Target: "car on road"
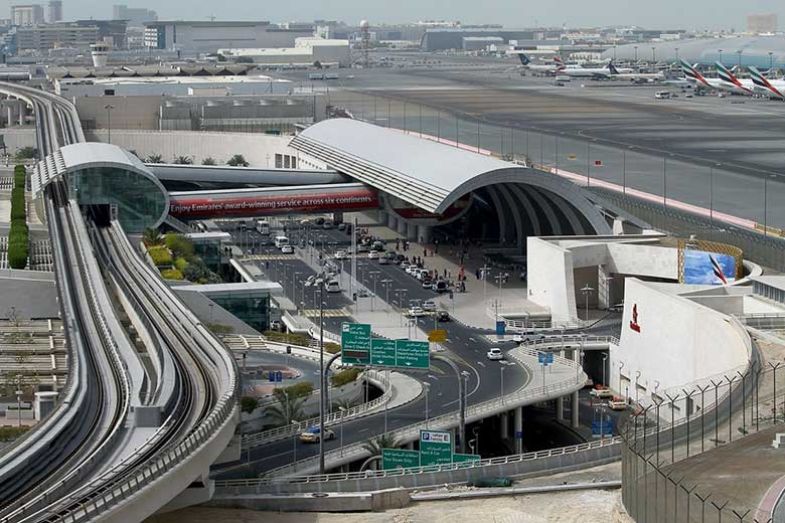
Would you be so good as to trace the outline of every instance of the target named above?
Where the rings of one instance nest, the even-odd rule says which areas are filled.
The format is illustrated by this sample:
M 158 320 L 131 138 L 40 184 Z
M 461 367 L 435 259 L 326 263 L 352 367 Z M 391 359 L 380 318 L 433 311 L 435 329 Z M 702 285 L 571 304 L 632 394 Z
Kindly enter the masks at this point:
M 371 259 L 379 259 L 380 257 L 380 253 L 377 251 L 371 250 L 368 254 L 368 258 Z
M 437 307 L 436 303 L 432 300 L 427 300 L 422 303 L 422 307 L 425 311 L 429 312 L 433 312 L 436 311 Z
M 314 426 L 310 427 L 301 433 L 299 437 L 300 441 L 306 443 L 318 443 L 320 440 L 320 427 Z M 333 430 L 326 428 L 324 433 L 325 437 L 325 440 L 331 440 L 335 439 L 335 434 Z
M 281 248 L 281 253 L 284 254 L 293 254 L 294 252 L 294 250 L 292 246 L 288 244 L 287 245 L 283 245 Z
M 501 350 L 500 348 L 492 348 L 487 351 L 486 355 L 489 360 L 496 361 L 502 360 L 504 359 L 504 355 Z
M 377 240 L 372 243 L 371 248 L 372 250 L 376 251 L 381 252 L 385 251 L 386 247 L 384 242 Z
M 596 387 L 589 392 L 590 396 L 600 399 L 607 399 L 615 397 L 613 393 L 609 388 L 600 387 Z
M 419 317 L 427 315 L 426 314 L 426 312 L 422 307 L 416 306 L 409 308 L 406 315 L 410 317 L 414 317 L 415 318 Z
M 370 250 L 368 246 L 363 244 L 358 244 L 356 249 L 356 253 L 360 254 L 361 253 L 366 253 Z
M 432 289 L 433 284 L 433 280 L 431 280 L 431 279 L 427 277 L 422 280 L 422 285 L 421 283 L 422 288 L 428 290 Z
M 432 288 L 435 292 L 441 293 L 448 292 L 449 290 L 449 286 L 447 282 L 443 280 L 440 280 L 436 282 L 436 283 Z
M 343 250 L 338 250 L 334 255 L 334 259 L 339 260 L 346 260 L 350 258 L 350 257 L 347 251 Z
M 436 317 L 439 322 L 447 322 L 451 321 L 451 317 L 447 311 L 442 310 L 437 312 Z
M 329 230 L 333 228 L 333 224 L 332 221 L 326 220 L 322 223 L 322 228 L 325 230 Z
M 329 293 L 340 293 L 341 289 L 339 281 L 334 279 L 330 279 L 324 283 L 325 290 Z
M 620 411 L 627 409 L 627 402 L 623 398 L 614 396 L 611 400 L 608 401 L 608 407 L 612 410 Z
M 337 230 L 342 231 L 346 230 L 347 224 L 342 222 L 337 225 Z
M 512 336 L 512 341 L 518 344 L 527 343 L 531 343 L 545 339 L 545 335 L 541 334 L 532 333 L 528 334 L 523 334 L 519 333 Z

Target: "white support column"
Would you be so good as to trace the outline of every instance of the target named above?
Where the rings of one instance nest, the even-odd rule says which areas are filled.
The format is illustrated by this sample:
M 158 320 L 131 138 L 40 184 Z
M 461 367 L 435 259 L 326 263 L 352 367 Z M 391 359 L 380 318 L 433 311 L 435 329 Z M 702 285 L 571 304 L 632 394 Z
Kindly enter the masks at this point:
M 418 226 L 414 224 L 409 223 L 406 227 L 406 235 L 407 239 L 414 242 L 420 241 L 417 235 L 418 231 Z
M 572 417 L 571 424 L 573 428 L 579 428 L 579 392 L 575 391 L 572 396 L 571 413 Z
M 22 126 L 24 125 L 25 121 L 26 108 L 26 104 L 22 103 L 20 103 L 19 108 L 19 125 Z
M 397 232 L 403 236 L 406 237 L 407 233 L 407 223 L 402 219 L 398 218 L 397 221 Z
M 606 265 L 602 264 L 598 266 L 598 291 L 597 295 L 598 299 L 598 309 L 603 310 L 607 310 L 612 305 L 610 288 L 611 282 L 610 274 Z
M 393 213 L 389 212 L 388 214 L 387 212 L 387 226 L 394 231 L 398 230 L 397 229 L 397 220 Z
M 14 123 L 14 117 L 12 108 L 10 104 L 6 104 L 7 123 L 7 127 L 12 127 Z
M 522 407 L 517 407 L 514 411 L 514 428 L 515 432 L 514 436 L 516 453 L 521 455 L 523 452 L 523 420 Z
M 418 229 L 417 236 L 418 236 L 417 241 L 426 244 L 431 243 L 432 226 L 419 225 L 417 228 Z

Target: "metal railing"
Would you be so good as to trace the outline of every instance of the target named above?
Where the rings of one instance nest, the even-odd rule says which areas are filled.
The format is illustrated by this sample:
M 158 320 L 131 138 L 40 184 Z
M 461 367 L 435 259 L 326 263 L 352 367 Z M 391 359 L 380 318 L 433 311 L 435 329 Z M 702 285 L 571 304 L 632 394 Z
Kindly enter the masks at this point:
M 526 341 L 522 346 L 534 349 L 540 348 L 553 347 L 564 347 L 575 348 L 574 345 L 593 344 L 609 344 L 619 345 L 619 339 L 613 336 L 586 336 L 570 335 L 558 336 L 554 336 L 537 340 Z
M 392 396 L 392 387 L 384 373 L 369 369 L 364 376 L 380 383 L 384 386 L 384 393 L 379 397 L 366 403 L 361 404 L 342 411 L 333 412 L 325 415 L 325 424 L 330 425 L 344 422 L 348 420 L 362 417 L 388 402 Z M 319 423 L 319 417 L 317 416 L 297 423 L 275 428 L 252 434 L 242 436 L 242 447 L 257 446 L 288 438 L 300 433 L 306 429 Z

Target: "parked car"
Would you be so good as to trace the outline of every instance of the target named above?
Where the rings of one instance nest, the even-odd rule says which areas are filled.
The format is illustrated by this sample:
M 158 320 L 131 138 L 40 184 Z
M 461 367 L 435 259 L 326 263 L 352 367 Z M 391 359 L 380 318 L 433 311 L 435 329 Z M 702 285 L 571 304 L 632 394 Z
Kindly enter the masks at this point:
M 329 293 L 340 293 L 341 289 L 339 281 L 334 279 L 330 279 L 324 283 L 325 290 Z
M 437 305 L 436 307 L 436 303 L 432 300 L 427 300 L 422 303 L 422 307 L 425 311 L 430 312 L 436 311 Z
M 596 387 L 589 392 L 590 396 L 600 399 L 604 399 L 613 398 L 614 394 L 609 388 Z
M 333 224 L 332 221 L 326 220 L 322 223 L 322 227 L 324 230 L 328 230 L 333 228 Z
M 430 290 L 433 285 L 433 281 L 429 278 L 427 277 L 422 280 L 422 288 L 425 289 Z
M 294 252 L 293 246 L 288 244 L 282 246 L 281 249 L 282 254 L 293 254 Z
M 306 443 L 318 443 L 320 440 L 320 427 L 316 426 L 312 426 L 307 429 L 300 434 L 300 441 Z M 324 433 L 325 437 L 325 440 L 331 440 L 335 439 L 335 434 L 333 430 L 326 428 Z
M 494 361 L 502 360 L 504 359 L 504 355 L 501 350 L 500 348 L 490 348 L 486 354 L 487 358 Z
M 376 251 L 381 252 L 385 251 L 386 247 L 385 243 L 381 241 L 377 240 L 372 243 L 371 248 L 372 250 Z
M 370 250 L 368 246 L 363 244 L 358 244 L 356 250 L 356 251 L 358 254 L 362 253 L 366 253 Z
M 433 290 L 434 290 L 439 293 L 449 292 L 449 286 L 447 282 L 443 280 L 440 280 L 436 282 L 435 286 L 433 286 Z

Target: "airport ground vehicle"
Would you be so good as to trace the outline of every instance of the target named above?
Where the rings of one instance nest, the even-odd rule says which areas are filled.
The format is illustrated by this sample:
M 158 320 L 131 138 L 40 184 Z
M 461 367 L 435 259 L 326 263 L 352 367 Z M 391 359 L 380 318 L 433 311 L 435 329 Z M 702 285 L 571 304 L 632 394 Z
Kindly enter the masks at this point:
M 256 230 L 261 234 L 266 236 L 270 234 L 270 225 L 268 221 L 266 220 L 258 220 L 256 224 Z
M 289 245 L 289 241 L 288 237 L 284 236 L 276 236 L 275 239 L 275 247 L 280 249 L 281 248 L 285 245 Z
M 301 433 L 299 437 L 300 441 L 306 443 L 318 443 L 320 439 L 320 429 L 317 425 L 312 427 L 310 427 Z M 324 435 L 326 440 L 331 440 L 335 439 L 335 434 L 333 430 L 329 429 L 325 429 Z
M 614 397 L 608 401 L 608 407 L 612 410 L 618 411 L 627 409 L 627 402 L 623 398 L 619 397 Z
M 292 246 L 288 244 L 286 244 L 281 246 L 281 250 L 282 254 L 293 254 L 294 250 Z
M 671 95 L 670 91 L 656 91 L 654 97 L 655 95 L 655 99 L 670 99 Z
M 486 355 L 489 360 L 496 361 L 503 360 L 504 356 L 500 348 L 492 348 L 487 351 Z
M 610 389 L 602 387 L 596 387 L 589 392 L 590 396 L 601 399 L 613 398 L 614 394 Z

